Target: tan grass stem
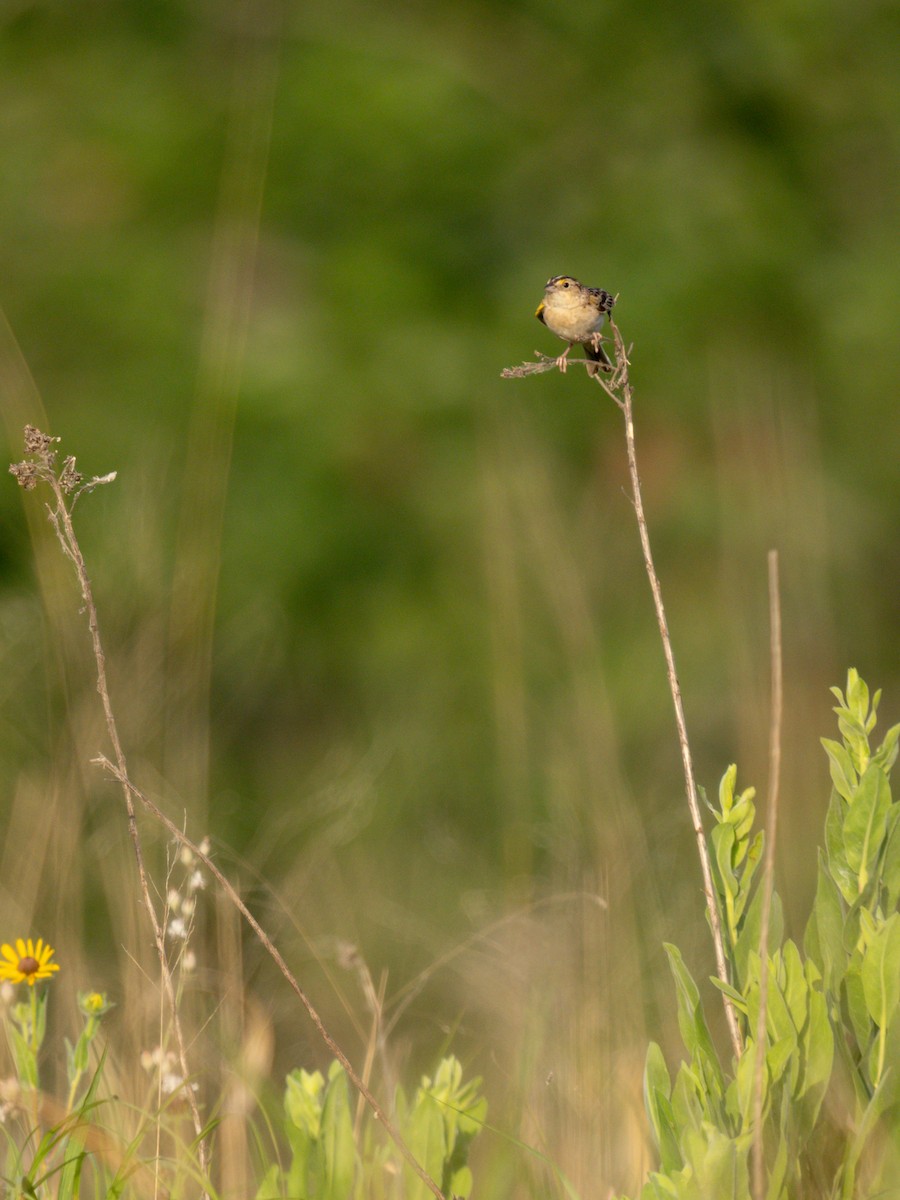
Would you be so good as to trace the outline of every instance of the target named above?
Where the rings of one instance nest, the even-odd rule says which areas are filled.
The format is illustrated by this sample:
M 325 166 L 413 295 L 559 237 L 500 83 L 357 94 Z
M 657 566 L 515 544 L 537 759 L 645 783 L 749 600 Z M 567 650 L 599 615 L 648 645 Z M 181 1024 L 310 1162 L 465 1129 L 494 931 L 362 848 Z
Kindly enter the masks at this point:
M 681 754 L 687 801 L 698 849 L 707 911 L 713 940 L 718 976 L 722 982 L 729 983 L 728 968 L 719 910 L 714 888 L 711 859 L 703 825 L 682 698 L 661 587 L 654 563 L 644 508 L 636 455 L 633 410 L 633 389 L 630 381 L 628 353 L 617 325 L 610 319 L 615 348 L 615 369 L 609 381 L 597 371 L 592 376 L 617 404 L 624 415 L 627 456 L 633 503 L 638 526 L 645 567 L 651 590 L 664 653 Z M 729 997 L 722 992 L 725 1013 L 735 1058 L 739 1060 L 742 1050 L 742 1039 L 736 1011 Z
M 84 482 L 76 470 L 74 457 L 65 458 L 62 470 L 57 470 L 57 454 L 53 447 L 58 440 L 42 433 L 31 426 L 25 426 L 25 448 L 38 462 L 17 464 L 10 468 L 24 488 L 33 487 L 36 478 L 46 482 L 53 492 L 54 504 L 47 504 L 48 514 L 65 556 L 72 562 L 78 581 L 87 618 L 97 675 L 97 687 L 119 775 L 127 779 L 127 765 L 108 688 L 106 662 L 91 583 L 72 520 L 71 511 L 80 494 L 115 478 L 114 474 Z M 134 807 L 129 789 L 122 785 L 129 829 L 136 860 L 142 898 L 151 923 L 164 988 L 170 1012 L 185 1090 L 197 1141 L 199 1163 L 205 1178 L 209 1171 L 209 1151 L 197 1100 L 189 1081 L 191 1076 L 183 1032 L 178 1012 L 176 991 L 165 949 L 165 933 L 154 909 Z
M 570 365 L 585 364 L 590 377 L 600 384 L 621 410 L 624 416 L 627 457 L 632 493 L 632 501 L 637 520 L 644 562 L 651 590 L 666 663 L 669 686 L 673 704 L 682 761 L 687 802 L 698 848 L 707 912 L 713 940 L 718 977 L 723 983 L 730 983 L 720 914 L 715 893 L 710 853 L 703 826 L 681 693 L 659 579 L 655 568 L 644 509 L 636 455 L 633 412 L 633 389 L 630 382 L 628 353 L 617 325 L 610 319 L 615 349 L 615 364 L 612 373 L 606 375 L 596 370 L 596 364 L 586 359 L 572 359 Z M 502 371 L 503 378 L 517 378 L 554 369 L 556 360 L 538 354 L 538 360 Z M 742 1040 L 737 1014 L 729 997 L 722 991 L 725 1014 L 735 1058 L 740 1059 Z
M 768 553 L 768 575 L 770 626 L 771 686 L 768 797 L 765 838 L 766 843 L 763 867 L 759 953 L 760 958 L 759 1009 L 755 1033 L 755 1053 L 753 1107 L 752 1188 L 753 1200 L 764 1200 L 766 1194 L 763 1128 L 763 1105 L 765 1061 L 765 1043 L 769 974 L 768 937 L 774 882 L 775 851 L 780 790 L 781 734 L 783 715 L 782 629 L 779 587 L 779 563 L 777 549 Z

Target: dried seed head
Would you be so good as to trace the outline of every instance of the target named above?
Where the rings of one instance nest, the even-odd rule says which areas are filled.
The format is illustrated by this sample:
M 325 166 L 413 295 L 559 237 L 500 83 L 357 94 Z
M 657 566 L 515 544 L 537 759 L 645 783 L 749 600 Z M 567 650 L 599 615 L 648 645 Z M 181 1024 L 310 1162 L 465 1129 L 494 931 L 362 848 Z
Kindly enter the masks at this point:
M 9 468 L 10 473 L 13 474 L 20 486 L 25 490 L 33 490 L 36 486 L 39 478 L 37 465 L 30 462 L 12 463 Z
M 45 434 L 29 423 L 25 428 L 25 450 L 26 454 L 46 455 L 52 445 L 60 441 L 59 437 L 54 437 Z
M 83 475 L 76 470 L 76 461 L 74 456 L 68 456 L 64 461 L 63 469 L 60 475 L 60 484 L 64 491 L 69 494 L 79 487 L 83 480 Z

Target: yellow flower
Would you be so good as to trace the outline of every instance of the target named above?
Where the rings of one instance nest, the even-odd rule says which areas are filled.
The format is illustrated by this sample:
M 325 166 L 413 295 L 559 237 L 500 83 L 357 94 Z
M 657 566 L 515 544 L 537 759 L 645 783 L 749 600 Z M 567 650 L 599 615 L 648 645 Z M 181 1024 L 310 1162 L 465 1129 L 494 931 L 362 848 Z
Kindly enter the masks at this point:
M 14 947 L 4 943 L 0 949 L 2 956 L 0 963 L 0 980 L 8 980 L 14 983 L 26 982 L 32 988 L 36 980 L 48 978 L 59 969 L 59 965 L 51 962 L 54 952 L 53 948 L 45 944 L 40 937 L 35 944 L 31 938 L 25 940 L 18 938 Z
M 89 1018 L 103 1017 L 114 1005 L 109 1001 L 105 993 L 91 992 L 89 993 L 79 993 L 78 1003 L 82 1013 Z

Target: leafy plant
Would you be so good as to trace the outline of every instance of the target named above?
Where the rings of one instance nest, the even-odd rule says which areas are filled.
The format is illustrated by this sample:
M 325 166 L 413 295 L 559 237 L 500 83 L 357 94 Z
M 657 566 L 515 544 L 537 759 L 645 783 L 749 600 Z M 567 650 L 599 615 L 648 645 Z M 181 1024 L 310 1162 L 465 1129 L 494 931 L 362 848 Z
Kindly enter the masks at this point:
M 271 1164 L 265 1175 L 255 1200 L 383 1200 L 400 1194 L 407 1200 L 425 1200 L 431 1193 L 424 1182 L 405 1162 L 401 1164 L 371 1116 L 355 1134 L 347 1075 L 340 1063 L 334 1060 L 325 1079 L 319 1071 L 294 1070 L 287 1078 L 284 1099 L 284 1126 L 291 1153 L 289 1165 Z M 484 1123 L 488 1103 L 479 1094 L 480 1078 L 463 1083 L 461 1064 L 453 1056 L 442 1059 L 433 1079 L 424 1077 L 411 1102 L 399 1086 L 395 1095 L 395 1120 L 408 1146 L 433 1180 L 439 1181 L 444 1195 L 466 1200 L 472 1189 L 472 1177 L 467 1161 L 470 1143 Z
M 726 1066 L 721 1062 L 705 1018 L 698 988 L 675 945 L 666 947 L 676 987 L 679 1027 L 687 1054 L 672 1080 L 659 1045 L 650 1045 L 645 1068 L 645 1101 L 661 1163 L 643 1188 L 641 1200 L 751 1200 L 751 1152 L 757 1135 L 762 1138 L 766 1200 L 806 1197 L 854 1198 L 900 1196 L 900 803 L 892 800 L 889 775 L 897 756 L 900 725 L 890 729 L 876 750 L 870 744 L 880 698 L 851 669 L 845 694 L 835 687 L 840 742 L 823 738 L 833 784 L 825 827 L 825 850 L 820 852 L 817 891 L 801 947 L 783 936 L 780 906 L 773 895 L 768 932 L 769 947 L 762 1068 L 758 1071 L 756 1037 L 763 998 L 759 949 L 763 889 L 753 886 L 755 869 L 763 850 L 763 834 L 754 832 L 753 789 L 736 794 L 736 768 L 730 766 L 722 779 L 712 836 L 714 876 L 733 983 L 712 980 L 731 999 L 741 1022 L 742 1052 Z M 754 1119 L 756 1089 L 761 1089 L 763 1128 L 757 1131 Z
M 96 1045 L 102 1019 L 112 1006 L 104 994 L 93 992 L 80 994 L 78 1003 L 84 1024 L 74 1046 L 65 1040 L 68 1095 L 64 1105 L 40 1090 L 40 1056 L 46 1035 L 48 991 L 39 994 L 34 982 L 50 978 L 60 968 L 51 961 L 54 951 L 42 941 L 16 939 L 16 949 L 4 943 L 0 975 L 9 983 L 27 983 L 28 999 L 3 1008 L 3 1021 L 16 1078 L 4 1082 L 0 1113 L 7 1147 L 1 1179 L 13 1195 L 33 1198 L 53 1197 L 63 1200 L 81 1195 L 84 1181 L 90 1177 L 96 1190 L 108 1196 L 117 1195 L 115 1179 L 135 1169 L 122 1154 L 123 1172 L 112 1172 L 88 1146 L 102 1139 L 96 1120 L 105 1055 Z

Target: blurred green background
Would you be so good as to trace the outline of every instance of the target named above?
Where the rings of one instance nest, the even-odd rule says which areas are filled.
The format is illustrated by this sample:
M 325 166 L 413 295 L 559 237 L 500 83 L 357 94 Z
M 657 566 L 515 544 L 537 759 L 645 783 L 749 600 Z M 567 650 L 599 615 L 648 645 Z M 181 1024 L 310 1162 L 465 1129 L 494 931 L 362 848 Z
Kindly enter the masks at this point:
M 796 932 L 808 906 L 829 779 L 817 737 L 834 734 L 828 690 L 853 666 L 885 695 L 886 720 L 900 713 L 898 394 L 900 128 L 896 4 L 507 2 L 3 2 L 0 6 L 0 385 L 7 459 L 18 458 L 26 419 L 59 436 L 85 472 L 119 476 L 77 508 L 132 773 L 195 835 L 211 834 L 222 866 L 243 883 L 353 1051 L 364 1005 L 338 964 L 337 941 L 353 942 L 392 996 L 427 971 L 394 1032 L 397 1054 L 429 1067 L 445 1037 L 491 1082 L 492 1118 L 549 1153 L 579 1185 L 634 1186 L 616 1097 L 638 1096 L 644 1043 L 672 1026 L 661 938 L 679 941 L 700 977 L 712 969 L 664 667 L 630 506 L 620 412 L 578 372 L 501 382 L 500 369 L 559 346 L 532 317 L 547 277 L 564 271 L 620 294 L 616 317 L 632 350 L 639 464 L 701 783 L 711 791 L 731 760 L 742 784 L 765 784 L 769 686 L 766 550 L 781 552 L 787 712 L 779 885 Z M 11 480 L 0 496 L 1 805 L 7 815 L 0 888 L 4 938 L 41 933 L 98 985 L 149 939 L 125 898 L 136 894 L 119 798 L 87 762 L 104 745 L 79 599 L 40 510 Z M 248 943 L 245 993 L 264 996 L 287 1064 L 321 1061 L 321 1049 Z M 210 916 L 210 994 L 221 948 Z

